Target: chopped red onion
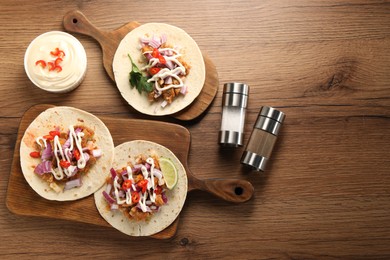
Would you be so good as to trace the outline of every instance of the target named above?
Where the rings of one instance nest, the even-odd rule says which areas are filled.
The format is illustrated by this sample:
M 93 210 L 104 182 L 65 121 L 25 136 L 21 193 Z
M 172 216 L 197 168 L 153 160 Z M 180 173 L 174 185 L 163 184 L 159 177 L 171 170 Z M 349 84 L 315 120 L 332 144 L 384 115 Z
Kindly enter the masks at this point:
M 108 183 L 105 190 L 107 194 L 110 194 L 112 188 L 112 184 L 109 183 L 109 185 Z
M 150 206 L 150 209 L 153 211 L 158 211 L 159 207 L 155 205 L 151 205 L 153 206 Z
M 179 67 L 175 68 L 172 72 L 174 74 L 178 76 L 183 73 L 183 70 Z
M 159 48 L 161 44 L 160 45 L 160 40 L 158 38 L 154 37 L 149 41 L 149 46 L 153 47 L 154 48 Z
M 161 179 L 162 177 L 163 176 L 161 171 L 157 169 L 154 169 L 153 173 L 155 177 L 158 177 L 156 178 Z
M 167 100 L 165 100 L 161 103 L 161 107 L 164 108 L 165 108 L 168 103 Z
M 150 165 L 146 163 L 145 165 L 141 164 L 135 164 L 133 168 L 132 169 L 134 173 L 138 173 L 140 170 L 141 172 L 141 170 L 144 165 L 149 172 L 150 168 Z
M 42 161 L 50 160 L 52 158 L 53 154 L 52 147 L 50 142 L 47 142 L 47 144 L 44 150 L 42 151 L 41 158 Z
M 87 153 L 83 153 L 85 160 L 86 161 L 88 161 L 90 159 L 90 155 Z
M 74 166 L 72 165 L 68 167 L 68 171 L 71 173 L 70 177 L 74 176 L 78 171 L 78 170 L 77 166 Z
M 35 167 L 34 172 L 35 173 L 41 175 L 43 175 L 45 173 L 51 172 L 52 168 L 51 161 L 44 161 L 42 162 Z
M 163 192 L 161 193 L 162 199 L 166 205 L 167 201 L 168 203 L 168 199 L 165 193 L 166 192 Z
M 112 180 L 114 180 L 117 174 L 116 173 L 115 169 L 113 168 L 111 168 L 110 171 Z
M 70 136 L 62 146 L 63 151 L 64 150 L 70 147 L 71 143 Z
M 187 93 L 187 86 L 185 85 L 184 84 L 181 88 L 180 93 L 184 95 Z
M 72 160 L 73 158 L 73 153 L 69 150 L 67 151 L 67 155 L 69 158 L 69 160 Z
M 174 69 L 175 65 L 175 63 L 174 63 L 170 60 L 166 60 L 166 63 L 165 64 L 167 68 L 171 70 Z
M 103 195 L 106 200 L 110 205 L 114 203 L 116 203 L 115 199 L 114 199 L 105 191 L 103 191 Z
M 152 212 L 149 206 L 146 206 L 146 210 L 144 211 L 143 210 L 139 203 L 135 206 L 138 208 L 142 210 L 143 212 Z
M 150 40 L 150 39 L 145 37 L 141 37 L 140 39 L 141 43 L 146 44 L 148 44 Z
M 153 57 L 150 53 L 144 53 L 144 55 L 149 62 Z
M 83 184 L 82 183 L 80 178 L 72 180 L 71 180 L 65 183 L 64 191 L 67 190 L 77 187 L 79 187 Z
M 141 169 L 143 165 L 141 164 L 135 164 L 133 168 L 132 169 L 132 170 L 134 173 L 138 173 Z
M 168 85 L 172 84 L 172 78 L 173 77 L 169 76 L 165 78 L 164 83 Z
M 92 150 L 92 153 L 93 157 L 98 158 L 102 156 L 102 150 L 100 149 L 96 149 Z
M 128 178 L 128 174 L 127 170 L 125 170 L 121 172 L 122 178 L 125 180 L 129 179 Z
M 118 191 L 118 196 L 122 198 L 125 197 L 125 192 L 123 190 L 119 190 L 121 191 Z

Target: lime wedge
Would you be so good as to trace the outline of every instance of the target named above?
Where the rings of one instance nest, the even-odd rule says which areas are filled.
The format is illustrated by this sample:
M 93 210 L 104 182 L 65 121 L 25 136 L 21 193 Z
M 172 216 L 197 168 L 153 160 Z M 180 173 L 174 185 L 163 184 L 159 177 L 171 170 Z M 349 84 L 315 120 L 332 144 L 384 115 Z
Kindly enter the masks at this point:
M 174 188 L 176 184 L 178 179 L 178 175 L 176 167 L 174 165 L 170 159 L 165 158 L 161 158 L 160 157 L 159 162 L 161 169 L 167 188 L 170 189 L 170 190 Z

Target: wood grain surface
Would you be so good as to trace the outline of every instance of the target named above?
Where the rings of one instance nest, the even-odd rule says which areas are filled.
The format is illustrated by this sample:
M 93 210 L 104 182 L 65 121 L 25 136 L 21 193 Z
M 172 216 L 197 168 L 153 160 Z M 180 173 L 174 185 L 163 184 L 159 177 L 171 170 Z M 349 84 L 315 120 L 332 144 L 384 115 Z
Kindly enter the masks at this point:
M 0 119 L 0 201 L 0 259 L 123 258 L 233 259 L 390 259 L 390 254 L 390 31 L 390 1 L 361 0 L 225 1 L 220 0 L 180 1 L 41 1 L 1 0 L 0 5 Z M 170 240 L 159 240 L 148 238 L 134 240 L 111 228 L 70 221 L 17 215 L 7 209 L 5 202 L 19 123 L 24 112 L 33 105 L 43 103 L 74 106 L 101 116 L 117 118 L 158 120 L 180 124 L 189 129 L 191 136 L 188 165 L 199 178 L 238 178 L 250 181 L 256 189 L 253 198 L 245 203 L 231 204 L 202 191 L 191 192 L 182 211 L 176 235 Z M 203 115 L 193 121 L 185 122 L 169 117 L 154 118 L 141 115 L 125 103 L 103 68 L 101 48 L 96 41 L 87 36 L 75 35 L 85 47 L 88 58 L 88 70 L 85 79 L 79 88 L 69 94 L 50 94 L 38 89 L 28 80 L 23 67 L 24 52 L 31 40 L 40 34 L 52 30 L 63 30 L 62 19 L 66 12 L 79 9 L 99 28 L 110 30 L 130 21 L 147 22 L 164 22 L 181 27 L 195 39 L 202 50 L 207 52 L 217 69 L 220 82 L 216 98 Z M 274 106 L 287 114 L 270 161 L 265 172 L 260 174 L 242 166 L 239 162 L 244 147 L 229 149 L 220 147 L 217 143 L 221 120 L 222 84 L 231 81 L 244 82 L 251 86 L 244 134 L 247 141 L 261 105 Z

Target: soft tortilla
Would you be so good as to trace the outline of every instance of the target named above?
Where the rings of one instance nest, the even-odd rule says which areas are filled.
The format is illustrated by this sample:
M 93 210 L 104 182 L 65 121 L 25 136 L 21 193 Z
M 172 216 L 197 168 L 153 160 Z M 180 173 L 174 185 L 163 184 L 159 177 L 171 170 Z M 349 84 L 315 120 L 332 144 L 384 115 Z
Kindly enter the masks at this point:
M 127 142 L 115 147 L 115 155 L 113 165 L 113 169 L 119 169 L 126 166 L 130 162 L 134 163 L 136 157 L 141 154 L 148 155 L 154 155 L 171 159 L 178 171 L 178 181 L 175 187 L 171 190 L 167 190 L 168 203 L 160 207 L 160 211 L 152 215 L 151 219 L 147 222 L 143 221 L 138 222 L 130 219 L 119 210 L 115 211 L 111 211 L 102 193 L 106 189 L 106 184 L 94 194 L 96 207 L 103 218 L 112 226 L 116 229 L 130 236 L 150 236 L 163 230 L 169 226 L 176 219 L 184 205 L 187 193 L 188 184 L 185 169 L 179 160 L 170 150 L 163 146 L 153 142 L 141 140 L 137 140 L 133 141 Z M 109 175 L 109 171 L 107 171 L 108 176 Z
M 200 93 L 203 87 L 205 80 L 205 66 L 202 54 L 196 42 L 183 30 L 177 27 L 171 25 L 160 23 L 146 23 L 134 29 L 126 35 L 120 43 L 115 54 L 113 62 L 113 70 L 117 86 L 124 99 L 134 108 L 140 112 L 146 114 L 156 116 L 170 115 L 179 111 L 191 104 Z M 128 54 L 130 55 L 137 66 L 140 69 L 146 65 L 146 61 L 140 50 L 140 38 L 145 36 L 152 37 L 154 34 L 159 36 L 163 33 L 167 34 L 167 43 L 172 46 L 180 46 L 184 61 L 191 66 L 190 71 L 184 82 L 188 87 L 188 93 L 185 95 L 180 95 L 170 104 L 163 108 L 161 106 L 161 102 L 149 102 L 146 92 L 139 93 L 137 89 L 132 87 L 129 82 L 129 74 L 132 70 L 132 66 Z
M 101 187 L 105 181 L 107 171 L 109 170 L 113 160 L 114 150 L 113 140 L 108 129 L 100 119 L 90 113 L 71 107 L 54 107 L 46 110 L 39 115 L 27 128 L 21 141 L 20 152 L 21 166 L 24 177 L 30 186 L 41 196 L 49 200 L 64 201 L 70 201 L 80 199 L 89 196 Z M 29 153 L 35 150 L 34 145 L 36 138 L 47 134 L 56 127 L 60 127 L 62 131 L 71 125 L 84 125 L 95 132 L 94 136 L 96 140 L 95 144 L 101 149 L 103 153 L 101 157 L 97 159 L 96 164 L 92 165 L 88 173 L 82 176 L 82 186 L 58 193 L 51 189 L 46 181 L 42 180 L 41 177 L 34 173 L 35 166 L 42 161 L 41 160 L 30 157 Z

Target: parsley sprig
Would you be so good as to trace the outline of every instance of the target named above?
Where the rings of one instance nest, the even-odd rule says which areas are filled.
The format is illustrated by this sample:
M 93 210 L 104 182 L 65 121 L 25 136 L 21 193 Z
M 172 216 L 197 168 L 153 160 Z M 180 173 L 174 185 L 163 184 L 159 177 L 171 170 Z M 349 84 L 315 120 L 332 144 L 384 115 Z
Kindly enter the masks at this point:
M 130 72 L 130 76 L 129 81 L 132 87 L 136 87 L 139 93 L 140 93 L 143 91 L 147 92 L 151 92 L 153 90 L 153 86 L 152 83 L 146 81 L 148 80 L 147 77 L 144 76 L 136 65 L 133 61 L 130 55 L 128 54 L 129 57 L 132 64 L 132 71 Z

